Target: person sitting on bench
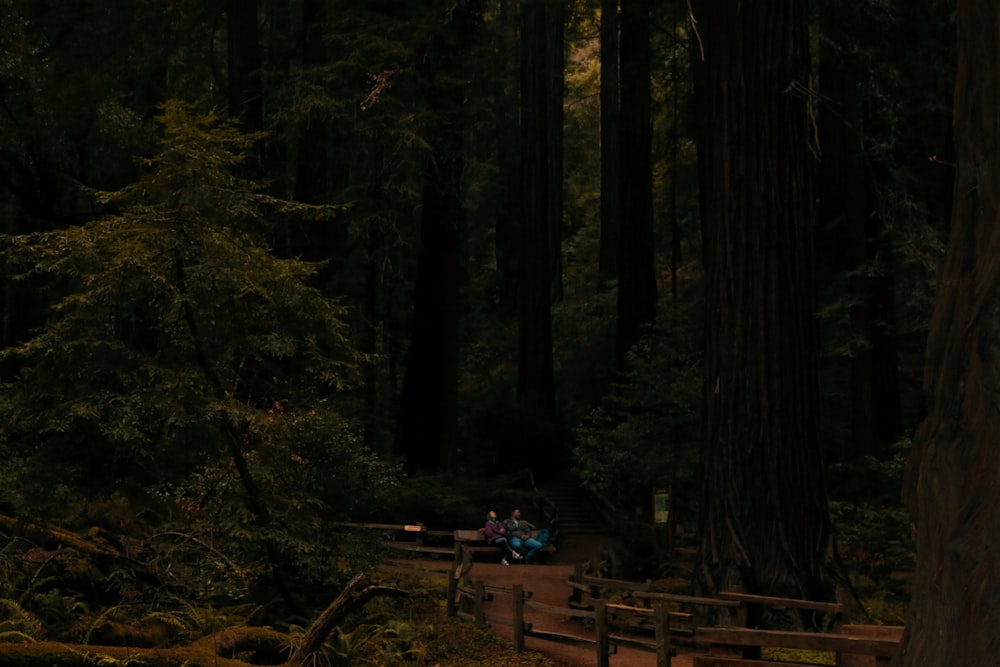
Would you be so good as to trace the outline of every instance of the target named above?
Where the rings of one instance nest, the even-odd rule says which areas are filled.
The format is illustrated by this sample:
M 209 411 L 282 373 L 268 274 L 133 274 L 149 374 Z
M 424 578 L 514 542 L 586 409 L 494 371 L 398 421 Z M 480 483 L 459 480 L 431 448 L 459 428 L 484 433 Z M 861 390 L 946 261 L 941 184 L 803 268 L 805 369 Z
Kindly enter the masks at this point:
M 488 544 L 497 546 L 500 550 L 502 555 L 501 564 L 505 565 L 509 565 L 507 558 L 508 553 L 515 559 L 522 559 L 521 554 L 511 548 L 506 533 L 506 529 L 503 523 L 498 520 L 496 511 L 490 510 L 483 530 Z
M 520 510 L 515 508 L 512 512 L 510 517 L 504 523 L 510 546 L 513 552 L 522 554 L 525 564 L 543 548 L 544 544 L 532 536 L 532 531 L 536 529 L 534 525 L 527 521 L 522 519 Z

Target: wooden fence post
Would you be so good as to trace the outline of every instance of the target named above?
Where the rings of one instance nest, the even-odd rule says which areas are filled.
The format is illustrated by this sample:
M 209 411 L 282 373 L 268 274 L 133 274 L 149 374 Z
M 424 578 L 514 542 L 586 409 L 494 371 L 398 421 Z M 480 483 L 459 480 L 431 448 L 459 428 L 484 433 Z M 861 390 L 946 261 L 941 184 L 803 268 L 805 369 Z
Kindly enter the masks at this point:
M 458 583 L 457 572 L 453 569 L 448 579 L 448 595 L 446 611 L 448 617 L 454 617 L 457 615 L 458 607 L 457 597 L 458 593 Z
M 661 604 L 654 605 L 655 642 L 656 640 L 656 663 L 657 667 L 670 667 L 672 649 L 670 631 L 670 621 L 669 610 L 666 604 Z
M 583 580 L 583 563 L 577 563 L 574 567 L 574 571 L 570 581 L 577 584 L 582 584 Z M 578 605 L 582 603 L 582 593 L 580 589 L 576 587 L 573 587 L 569 601 L 570 606 Z
M 485 583 L 481 581 L 475 583 L 474 605 L 473 612 L 474 622 L 477 628 L 483 629 L 486 625 L 484 607 L 484 603 L 486 595 L 485 590 Z
M 513 629 L 515 650 L 519 652 L 524 651 L 524 596 L 522 584 L 513 584 L 512 590 Z
M 610 667 L 610 650 L 609 627 L 606 601 L 598 598 L 593 600 L 595 624 L 597 655 L 597 667 Z

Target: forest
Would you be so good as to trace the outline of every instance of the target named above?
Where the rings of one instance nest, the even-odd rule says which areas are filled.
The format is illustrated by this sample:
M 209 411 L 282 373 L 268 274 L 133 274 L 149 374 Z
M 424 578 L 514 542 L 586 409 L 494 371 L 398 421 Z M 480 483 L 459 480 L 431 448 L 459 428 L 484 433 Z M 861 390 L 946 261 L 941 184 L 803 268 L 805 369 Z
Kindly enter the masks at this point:
M 1000 567 L 991 517 L 1000 502 L 996 439 L 998 181 L 1000 10 L 972 0 L 770 0 L 753 4 L 720 0 L 77 0 L 0 0 L 0 244 L 2 331 L 0 346 L 0 643 L 188 645 L 231 624 L 243 629 L 231 642 L 258 642 L 259 664 L 306 664 L 318 650 L 329 664 L 449 664 L 394 625 L 346 620 L 358 603 L 398 592 L 357 577 L 384 557 L 380 547 L 342 524 L 386 521 L 450 529 L 480 526 L 486 507 L 506 508 L 525 496 L 518 475 L 572 480 L 601 507 L 597 521 L 629 547 L 625 567 L 639 578 L 659 576 L 681 545 L 698 553 L 691 589 L 704 595 L 726 589 L 823 600 L 845 583 L 863 596 L 869 614 L 908 627 L 896 665 L 987 664 L 1000 647 L 988 620 L 1000 618 Z M 362 657 L 344 647 L 376 629 L 396 654 Z M 655 491 L 671 497 L 670 529 L 652 532 Z M 26 648 L 22 665 L 85 664 Z

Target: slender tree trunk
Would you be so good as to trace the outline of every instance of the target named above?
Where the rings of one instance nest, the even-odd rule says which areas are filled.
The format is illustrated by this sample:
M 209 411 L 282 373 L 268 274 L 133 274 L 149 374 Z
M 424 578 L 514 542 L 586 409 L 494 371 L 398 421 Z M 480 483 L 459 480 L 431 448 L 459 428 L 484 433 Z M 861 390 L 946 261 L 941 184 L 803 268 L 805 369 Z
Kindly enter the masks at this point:
M 227 0 L 229 71 L 229 99 L 230 115 L 241 120 L 245 131 L 250 132 L 262 130 L 263 125 L 263 113 L 261 75 L 261 62 L 258 23 L 258 7 L 257 0 Z
M 477 33 L 478 18 L 461 6 L 454 7 L 448 25 L 419 58 L 422 72 L 428 81 L 427 102 L 432 120 L 427 133 L 434 147 L 426 162 L 421 219 L 420 249 L 414 303 L 412 342 L 408 354 L 396 438 L 396 451 L 405 456 L 408 472 L 448 469 L 455 464 L 457 420 L 457 390 L 460 335 L 461 240 L 465 226 L 461 195 L 463 162 L 462 138 L 466 123 L 464 116 L 464 54 Z
M 518 241 L 521 231 L 521 187 L 518 112 L 519 93 L 518 88 L 518 3 L 513 0 L 500 0 L 500 35 L 498 66 L 498 91 L 496 97 L 497 147 L 499 202 L 496 208 L 496 251 L 498 306 L 502 317 L 513 319 L 516 311 L 519 269 L 518 264 L 519 252 Z
M 620 143 L 621 139 L 620 118 L 618 0 L 602 0 L 600 33 L 601 55 L 600 99 L 601 103 L 601 184 L 599 270 L 602 277 L 606 279 L 618 278 L 618 240 L 620 221 Z
M 900 436 L 901 420 L 895 329 L 895 282 L 893 271 L 891 238 L 887 234 L 878 203 L 877 183 L 887 181 L 887 176 L 866 156 L 865 139 L 869 120 L 864 110 L 866 106 L 859 83 L 866 76 L 863 63 L 849 49 L 832 47 L 823 50 L 820 67 L 824 98 L 830 100 L 825 114 L 821 112 L 819 128 L 823 156 L 819 176 L 818 246 L 821 250 L 820 284 L 839 284 L 847 275 L 848 298 L 859 303 L 852 308 L 850 319 L 854 328 L 849 334 L 863 338 L 869 345 L 858 347 L 845 366 L 850 375 L 849 431 L 837 453 L 848 460 L 885 451 Z M 858 38 L 847 31 L 863 21 L 859 18 L 843 19 L 836 15 L 824 28 L 831 39 L 841 44 Z M 879 265 L 880 272 L 858 271 L 864 265 Z
M 619 248 L 618 272 L 619 276 L 618 303 L 617 358 L 620 367 L 630 347 L 639 339 L 642 326 L 654 321 L 657 295 L 654 256 L 652 182 L 651 58 L 650 39 L 651 0 L 621 0 L 621 15 L 620 70 L 621 74 L 621 156 Z
M 906 667 L 933 665 L 980 666 L 995 664 L 1000 650 L 1000 552 L 997 548 L 997 510 L 1000 506 L 1000 414 L 995 407 L 1000 390 L 1000 352 L 996 344 L 1000 330 L 1000 136 L 1000 5 L 976 0 L 959 0 L 954 16 L 957 28 L 958 62 L 953 115 L 957 156 L 957 176 L 950 242 L 940 273 L 927 350 L 925 385 L 929 400 L 929 414 L 917 429 L 903 496 L 915 518 L 917 568 L 902 646 L 894 664 Z
M 519 293 L 519 338 L 518 397 L 525 408 L 552 415 L 555 405 L 552 348 L 551 313 L 551 239 L 549 222 L 550 174 L 549 161 L 554 158 L 550 154 L 549 131 L 546 38 L 546 11 L 544 2 L 530 0 L 522 4 L 521 51 L 521 74 L 522 222 Z
M 563 204 L 563 139 L 565 10 L 562 2 L 554 2 L 546 4 L 546 34 L 545 55 L 547 110 L 546 126 L 548 149 L 548 165 L 546 181 L 549 191 L 547 196 L 551 286 L 552 300 L 557 302 L 562 300 L 563 294 L 561 243 Z
M 707 324 L 699 573 L 704 593 L 737 588 L 753 593 L 818 599 L 830 594 L 827 567 L 830 524 L 817 431 L 818 393 L 816 338 L 814 328 L 814 213 L 812 197 L 813 154 L 809 144 L 810 130 L 808 6 L 798 0 L 735 4 L 725 0 L 706 0 L 692 3 L 701 49 L 695 52 L 702 181 Z M 766 626 L 772 619 L 752 618 L 750 624 Z
M 296 200 L 311 203 L 328 203 L 331 186 L 327 157 L 329 153 L 326 120 L 314 114 L 300 129 L 301 136 L 297 148 L 296 176 L 294 193 Z M 324 65 L 328 59 L 323 39 L 323 30 L 326 17 L 326 0 L 303 0 L 302 9 L 302 32 L 300 57 L 305 68 L 318 68 Z

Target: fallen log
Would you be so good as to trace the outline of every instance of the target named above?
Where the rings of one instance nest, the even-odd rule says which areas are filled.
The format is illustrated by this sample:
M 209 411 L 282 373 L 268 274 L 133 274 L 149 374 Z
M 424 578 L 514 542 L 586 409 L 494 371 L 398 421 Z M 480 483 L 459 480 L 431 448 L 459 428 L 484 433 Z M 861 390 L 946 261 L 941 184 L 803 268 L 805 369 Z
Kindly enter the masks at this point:
M 187 645 L 161 648 L 142 648 L 131 646 L 105 646 L 52 642 L 0 643 L 0 663 L 5 667 L 92 667 L 96 664 L 141 664 L 147 667 L 258 667 L 262 665 L 278 665 L 282 667 L 300 667 L 311 660 L 333 630 L 341 624 L 349 614 L 359 609 L 375 597 L 408 595 L 406 591 L 390 587 L 368 584 L 364 575 L 357 575 L 350 580 L 345 588 L 311 625 L 298 642 L 289 635 L 270 628 L 249 626 L 230 628 L 197 640 Z M 283 661 L 289 647 L 293 647 L 292 653 Z

